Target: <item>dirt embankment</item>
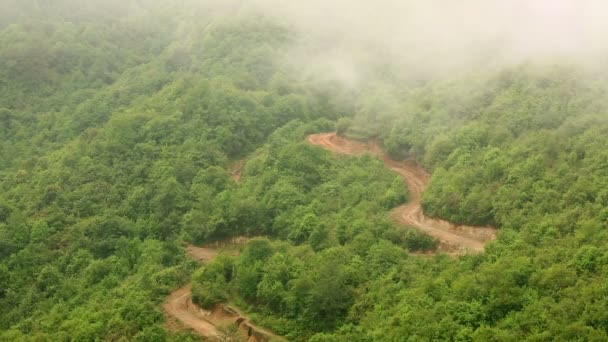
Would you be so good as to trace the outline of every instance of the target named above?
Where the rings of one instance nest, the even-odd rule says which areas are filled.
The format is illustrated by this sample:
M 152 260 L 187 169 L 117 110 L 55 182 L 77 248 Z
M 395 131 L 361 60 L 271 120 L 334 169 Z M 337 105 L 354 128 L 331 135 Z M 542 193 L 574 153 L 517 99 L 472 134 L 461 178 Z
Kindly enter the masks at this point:
M 483 252 L 485 243 L 496 238 L 497 229 L 490 227 L 477 227 L 454 224 L 444 220 L 430 218 L 424 215 L 421 205 L 422 194 L 426 188 L 430 179 L 429 174 L 417 164 L 410 162 L 400 162 L 393 160 L 376 144 L 349 140 L 332 133 L 313 134 L 308 137 L 308 143 L 320 146 L 337 153 L 353 155 L 368 153 L 380 156 L 388 167 L 402 176 L 406 181 L 410 194 L 410 201 L 394 209 L 391 215 L 395 220 L 407 226 L 411 226 L 427 233 L 440 241 L 439 251 L 460 254 L 475 252 Z
M 172 330 L 179 330 L 185 328 L 191 329 L 198 334 L 212 341 L 243 341 L 258 342 L 283 339 L 270 331 L 253 324 L 250 319 L 234 307 L 224 304 L 217 305 L 213 310 L 206 310 L 193 303 L 192 298 L 191 285 L 188 284 L 169 295 L 163 305 L 165 313 L 167 327 Z M 188 246 L 187 249 L 190 256 L 203 264 L 211 262 L 218 255 L 220 247 L 226 250 L 226 244 L 218 244 L 204 247 Z M 238 238 L 228 244 L 234 246 L 243 244 L 247 239 Z M 236 254 L 237 250 L 228 248 L 229 252 Z M 231 331 L 229 327 L 237 327 L 236 331 Z

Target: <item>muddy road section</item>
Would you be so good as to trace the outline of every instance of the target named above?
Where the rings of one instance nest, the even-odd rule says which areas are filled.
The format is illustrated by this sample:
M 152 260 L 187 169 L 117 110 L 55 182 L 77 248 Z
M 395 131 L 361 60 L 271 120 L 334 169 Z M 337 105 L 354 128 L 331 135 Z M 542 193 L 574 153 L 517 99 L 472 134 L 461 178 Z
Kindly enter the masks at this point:
M 396 172 L 404 178 L 409 188 L 410 201 L 394 209 L 390 216 L 401 224 L 419 229 L 436 238 L 440 241 L 439 251 L 454 254 L 479 253 L 484 251 L 485 243 L 496 238 L 497 229 L 490 227 L 480 227 L 457 225 L 444 220 L 430 218 L 424 215 L 421 205 L 422 194 L 426 188 L 430 179 L 429 174 L 418 165 L 412 162 L 399 162 L 392 159 L 376 144 L 359 142 L 343 138 L 334 133 L 323 133 L 308 136 L 308 142 L 314 145 L 320 146 L 336 153 L 351 155 L 358 155 L 368 153 L 379 156 L 390 169 Z
M 283 341 L 284 339 L 268 330 L 257 326 L 246 316 L 234 307 L 224 304 L 219 304 L 211 310 L 206 310 L 200 307 L 192 301 L 191 283 L 168 295 L 163 307 L 165 314 L 167 328 L 175 331 L 185 328 L 189 329 L 211 341 L 224 341 L 233 340 L 253 342 L 274 341 Z M 194 259 L 203 264 L 211 263 L 219 254 L 220 248 L 232 254 L 238 254 L 237 249 L 226 248 L 226 243 L 201 247 L 191 245 L 187 247 L 188 254 Z M 230 242 L 230 247 L 244 244 L 248 239 L 238 238 Z M 231 331 L 229 327 L 237 327 L 236 331 Z

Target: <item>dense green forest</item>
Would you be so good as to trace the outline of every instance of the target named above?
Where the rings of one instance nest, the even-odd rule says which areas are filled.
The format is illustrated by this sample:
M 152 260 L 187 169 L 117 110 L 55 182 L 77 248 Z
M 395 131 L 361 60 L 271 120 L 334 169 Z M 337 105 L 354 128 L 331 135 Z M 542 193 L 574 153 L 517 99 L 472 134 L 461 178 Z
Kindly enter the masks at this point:
M 407 78 L 408 72 L 382 58 L 373 61 L 360 87 L 346 87 L 335 81 L 302 75 L 287 51 L 299 44 L 315 45 L 285 22 L 250 10 L 238 0 L 219 6 L 210 2 L 118 1 L 7 1 L 0 2 L 0 306 L 0 341 L 201 340 L 196 334 L 165 329 L 162 304 L 168 294 L 192 280 L 194 300 L 204 307 L 230 301 L 249 313 L 256 321 L 290 340 L 331 341 L 605 341 L 608 335 L 608 77 L 576 66 L 532 63 L 458 73 L 425 80 Z M 337 130 L 350 138 L 380 142 L 393 158 L 418 160 L 433 176 L 421 204 L 428 215 L 464 224 L 496 226 L 501 232 L 482 255 L 422 257 L 412 252 L 432 250 L 438 241 L 390 220 L 389 211 L 409 199 L 404 181 L 374 156 L 339 156 L 306 143 L 307 134 Z M 186 242 L 199 245 L 238 236 L 252 237 L 239 256 L 222 255 L 204 268 L 186 257 Z M 231 179 L 231 164 L 246 159 L 241 182 Z

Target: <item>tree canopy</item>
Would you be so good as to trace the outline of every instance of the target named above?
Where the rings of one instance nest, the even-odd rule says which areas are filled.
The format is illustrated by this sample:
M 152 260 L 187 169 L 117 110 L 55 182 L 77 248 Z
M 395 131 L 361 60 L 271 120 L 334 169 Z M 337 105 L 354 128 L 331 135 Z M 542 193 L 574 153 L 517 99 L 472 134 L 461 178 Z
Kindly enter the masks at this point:
M 354 89 L 303 75 L 285 53 L 307 38 L 285 23 L 243 10 L 239 1 L 216 7 L 202 1 L 27 1 L 0 2 L 0 179 L 0 340 L 98 340 L 177 341 L 201 339 L 192 333 L 167 330 L 161 306 L 167 295 L 192 280 L 194 301 L 206 308 L 221 302 L 235 303 L 255 320 L 290 340 L 331 341 L 498 341 L 608 340 L 608 117 L 608 78 L 573 66 L 524 65 L 445 76 L 442 80 L 404 81 L 400 68 L 379 58 L 371 63 L 378 76 Z M 438 241 L 390 220 L 389 211 L 409 200 L 406 184 L 375 155 L 339 156 L 305 142 L 309 134 L 335 130 L 344 137 L 377 142 L 396 160 L 416 160 L 433 175 L 421 201 L 426 214 L 459 224 L 492 225 L 500 229 L 497 240 L 487 244 L 485 253 L 455 258 L 410 252 L 433 251 Z M 239 255 L 222 255 L 204 267 L 187 258 L 185 245 L 217 242 L 239 236 L 251 238 Z M 239 183 L 231 177 L 231 164 L 245 160 Z

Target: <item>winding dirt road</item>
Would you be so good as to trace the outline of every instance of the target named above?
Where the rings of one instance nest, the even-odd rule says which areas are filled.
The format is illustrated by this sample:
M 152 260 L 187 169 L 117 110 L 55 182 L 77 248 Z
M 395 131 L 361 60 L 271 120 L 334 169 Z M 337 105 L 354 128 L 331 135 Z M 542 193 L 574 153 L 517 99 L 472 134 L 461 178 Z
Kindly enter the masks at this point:
M 192 301 L 191 285 L 189 284 L 172 293 L 167 299 L 163 307 L 168 316 L 177 320 L 200 335 L 212 339 L 219 339 L 220 333 L 216 326 L 208 321 L 205 317 L 211 314 L 199 309 Z
M 275 340 L 285 340 L 270 331 L 253 324 L 250 319 L 234 307 L 224 304 L 217 305 L 214 309 L 209 311 L 201 308 L 192 301 L 191 283 L 169 295 L 163 305 L 168 329 L 179 330 L 183 327 L 189 328 L 198 334 L 212 341 L 229 340 L 225 331 L 228 326 L 233 325 L 237 326 L 243 341 L 253 342 Z M 191 245 L 187 246 L 188 255 L 203 264 L 209 263 L 217 257 L 220 245 L 201 247 Z M 229 244 L 235 246 L 244 244 L 247 240 L 246 238 L 236 238 Z M 232 250 L 232 254 L 237 254 L 237 250 Z
M 428 184 L 430 177 L 420 166 L 413 163 L 393 161 L 378 145 L 349 140 L 338 136 L 334 133 L 313 134 L 308 137 L 308 142 L 340 154 L 355 155 L 369 153 L 379 156 L 391 170 L 395 171 L 404 178 L 408 186 L 410 194 L 410 201 L 394 209 L 391 215 L 394 219 L 404 225 L 419 229 L 440 240 L 439 251 L 455 254 L 461 254 L 483 252 L 486 242 L 496 238 L 496 229 L 492 227 L 479 227 L 456 225 L 444 220 L 430 218 L 424 215 L 421 205 L 421 197 Z M 167 299 L 163 306 L 169 321 L 169 327 L 176 328 L 176 320 L 200 335 L 213 340 L 221 339 L 224 334 L 218 327 L 236 323 L 244 338 L 250 341 L 266 341 L 272 339 L 282 340 L 282 338 L 265 329 L 256 326 L 245 316 L 236 309 L 227 305 L 220 305 L 210 312 L 202 309 L 192 302 L 191 285 L 189 284 L 172 293 Z M 188 252 L 191 257 L 204 264 L 211 262 L 218 254 L 218 246 L 204 247 L 188 246 Z M 237 238 L 233 244 L 243 244 Z
M 368 153 L 379 156 L 391 170 L 395 171 L 405 179 L 409 188 L 410 198 L 409 202 L 394 209 L 391 215 L 395 220 L 404 225 L 411 226 L 427 233 L 440 241 L 439 251 L 460 254 L 484 252 L 485 243 L 496 238 L 496 229 L 492 227 L 477 227 L 461 225 L 456 225 L 444 220 L 430 218 L 424 215 L 421 205 L 422 194 L 426 188 L 430 179 L 429 174 L 417 164 L 409 162 L 398 162 L 390 158 L 377 144 L 369 143 L 364 143 L 343 138 L 334 133 L 313 134 L 308 137 L 308 142 L 322 147 L 337 153 L 352 155 Z
M 169 327 L 174 330 L 178 330 L 175 320 L 194 331 L 198 334 L 207 338 L 214 340 L 218 339 L 221 333 L 216 326 L 207 320 L 205 316 L 209 316 L 211 313 L 201 309 L 192 302 L 191 284 L 188 284 L 169 295 L 163 305 Z M 188 254 L 198 261 L 204 264 L 211 262 L 218 254 L 218 250 L 213 248 L 196 247 L 191 245 L 187 247 Z

